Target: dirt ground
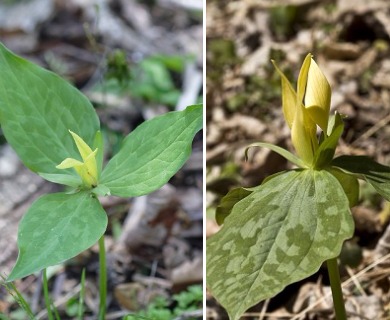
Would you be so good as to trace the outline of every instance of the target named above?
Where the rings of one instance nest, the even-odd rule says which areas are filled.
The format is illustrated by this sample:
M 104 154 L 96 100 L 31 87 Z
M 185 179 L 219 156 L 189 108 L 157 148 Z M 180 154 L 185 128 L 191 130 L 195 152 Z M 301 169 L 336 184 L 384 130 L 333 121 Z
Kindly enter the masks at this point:
M 202 101 L 202 1 L 159 0 L 155 1 L 115 0 L 106 1 L 94 0 L 8 0 L 0 2 L 0 41 L 17 54 L 57 73 L 71 82 L 91 99 L 99 115 L 108 148 L 107 160 L 114 154 L 124 137 L 143 121 L 172 110 L 178 110 Z M 165 297 L 171 310 L 177 304 L 172 297 L 193 285 L 201 286 L 203 279 L 202 191 L 203 179 L 202 170 L 203 140 L 201 131 L 194 139 L 193 152 L 188 162 L 164 187 L 149 195 L 131 199 L 108 197 L 101 200 L 109 216 L 109 225 L 105 235 L 108 270 L 108 319 L 121 319 L 126 315 L 144 309 L 157 297 Z M 45 193 L 59 191 L 60 187 L 43 180 L 22 165 L 13 151 L 0 135 L 0 267 L 2 276 L 9 273 L 17 258 L 16 240 L 18 223 L 34 199 Z M 98 292 L 98 247 L 94 247 L 50 271 L 51 296 L 63 319 L 73 319 L 72 304 L 80 291 L 81 269 L 86 268 L 86 319 L 96 319 L 99 301 Z M 17 287 L 27 300 L 38 319 L 45 319 L 41 276 L 37 274 L 16 282 Z M 0 292 L 0 319 L 26 319 L 25 314 L 2 286 Z M 197 308 L 186 318 L 195 319 L 201 318 L 202 306 L 199 302 Z M 124 87 L 104 87 L 112 79 L 126 83 Z
M 268 142 L 293 150 L 290 139 L 290 131 L 284 121 L 281 108 L 280 79 L 269 60 L 273 59 L 292 81 L 297 78 L 303 59 L 310 51 L 332 86 L 331 112 L 337 110 L 346 116 L 345 129 L 336 154 L 367 155 L 386 165 L 390 165 L 390 59 L 390 5 L 388 1 L 339 1 L 293 0 L 277 1 L 253 0 L 229 1 L 209 0 L 207 4 L 207 58 L 206 100 L 207 110 L 207 147 L 206 151 L 207 167 L 207 236 L 214 234 L 219 228 L 213 219 L 216 206 L 227 191 L 236 186 L 257 186 L 267 176 L 278 171 L 290 168 L 285 160 L 269 150 L 257 149 L 247 162 L 243 160 L 245 147 L 254 142 Z M 346 283 L 344 293 L 350 319 L 390 319 L 390 249 L 389 204 L 376 195 L 367 185 L 362 185 L 359 203 L 352 211 L 356 226 L 355 236 L 344 245 L 342 261 L 342 281 Z M 326 269 L 321 268 L 319 272 L 308 279 L 288 286 L 283 292 L 251 309 L 242 319 L 333 319 L 330 290 Z M 207 299 L 207 319 L 228 319 L 226 314 L 209 293 Z

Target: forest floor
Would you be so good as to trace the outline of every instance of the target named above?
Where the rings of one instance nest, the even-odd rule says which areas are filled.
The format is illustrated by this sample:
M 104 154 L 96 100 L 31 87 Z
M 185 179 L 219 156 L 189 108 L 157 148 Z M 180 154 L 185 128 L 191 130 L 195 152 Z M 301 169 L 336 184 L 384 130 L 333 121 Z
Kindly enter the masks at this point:
M 125 136 L 142 122 L 169 111 L 178 110 L 202 101 L 202 1 L 195 0 L 186 2 L 174 0 L 142 1 L 130 0 L 93 1 L 81 0 L 60 1 L 50 0 L 10 0 L 0 2 L 0 41 L 17 54 L 59 74 L 80 89 L 93 103 L 99 116 L 107 149 L 106 161 L 116 152 Z M 203 140 L 201 131 L 194 138 L 192 156 L 181 170 L 162 188 L 149 195 L 128 199 L 105 197 L 101 201 L 108 214 L 109 224 L 105 236 L 108 270 L 108 310 L 106 319 L 120 319 L 129 314 L 137 314 L 143 310 L 144 317 L 150 317 L 152 313 L 161 319 L 202 319 L 203 243 L 202 194 L 203 178 L 202 171 Z M 17 229 L 19 221 L 34 200 L 44 193 L 59 191 L 59 186 L 45 181 L 25 168 L 1 135 L 0 158 L 0 258 L 1 274 L 6 277 L 17 259 Z M 99 302 L 98 287 L 98 247 L 93 247 L 61 265 L 48 269 L 51 298 L 62 319 L 74 319 L 80 290 L 81 271 L 86 269 L 85 299 L 86 311 L 84 319 L 96 319 Z M 47 319 L 44 306 L 41 274 L 35 274 L 15 282 L 16 287 L 26 299 L 37 319 Z M 27 319 L 26 314 L 7 291 L 5 286 L 0 286 L 0 319 Z
M 215 210 L 222 196 L 235 186 L 251 187 L 259 185 L 266 176 L 291 167 L 285 159 L 268 150 L 257 148 L 250 156 L 248 161 L 243 160 L 245 147 L 254 142 L 268 142 L 293 150 L 289 131 L 282 114 L 280 78 L 269 60 L 273 59 L 291 80 L 296 79 L 304 57 L 310 52 L 329 80 L 332 90 L 331 113 L 336 110 L 346 116 L 345 129 L 336 154 L 366 155 L 383 164 L 390 165 L 390 4 L 386 1 L 311 0 L 257 1 L 231 1 L 209 0 L 207 4 L 206 110 L 207 210 L 207 238 L 216 233 L 220 228 L 214 220 Z M 344 290 L 349 319 L 390 319 L 390 249 L 390 204 L 377 196 L 367 184 L 362 184 L 359 203 L 352 211 L 356 227 L 354 237 L 345 244 L 343 251 L 352 257 L 341 265 L 342 281 L 348 283 Z M 322 268 L 309 279 L 291 285 L 275 297 L 252 308 L 242 319 L 333 319 L 332 305 L 329 296 L 330 289 L 326 269 Z M 226 313 L 209 292 L 207 298 L 207 319 L 228 319 Z

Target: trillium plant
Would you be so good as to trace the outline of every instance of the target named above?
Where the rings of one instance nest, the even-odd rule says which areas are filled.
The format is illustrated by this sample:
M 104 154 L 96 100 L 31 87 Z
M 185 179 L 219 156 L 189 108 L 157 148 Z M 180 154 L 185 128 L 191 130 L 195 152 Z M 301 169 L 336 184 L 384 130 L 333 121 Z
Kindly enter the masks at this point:
M 178 171 L 189 157 L 194 136 L 202 127 L 202 105 L 189 106 L 183 111 L 171 112 L 142 123 L 125 138 L 119 152 L 113 156 L 103 169 L 103 139 L 97 114 L 88 99 L 75 88 L 55 74 L 15 55 L 0 43 L 0 122 L 3 133 L 8 142 L 17 153 L 24 165 L 47 180 L 67 186 L 69 191 L 43 195 L 34 202 L 23 217 L 19 225 L 17 245 L 19 249 L 18 259 L 6 281 L 13 281 L 62 262 L 75 256 L 98 242 L 100 259 L 100 291 L 101 301 L 98 319 L 104 319 L 105 309 L 106 271 L 103 235 L 107 226 L 107 216 L 97 196 L 115 195 L 121 197 L 134 197 L 147 194 L 161 187 Z
M 343 117 L 338 113 L 329 116 L 331 93 L 331 88 L 326 78 L 309 53 L 301 66 L 296 91 L 286 77 L 273 61 L 274 66 L 281 77 L 283 113 L 286 121 L 291 130 L 291 139 L 297 155 L 277 146 L 265 143 L 256 143 L 247 147 L 245 155 L 250 147 L 266 147 L 278 153 L 294 164 L 298 168 L 277 173 L 266 178 L 259 186 L 252 188 L 237 188 L 230 191 L 222 200 L 216 211 L 216 221 L 223 225 L 219 231 L 207 240 L 207 285 L 212 294 L 226 308 L 231 320 L 237 320 L 250 307 L 281 292 L 287 285 L 304 279 L 318 271 L 324 261 L 327 265 L 337 320 L 346 319 L 346 315 L 341 288 L 337 259 L 344 241 L 352 237 L 354 232 L 354 223 L 350 209 L 358 202 L 359 188 L 358 179 L 363 179 L 374 187 L 386 200 L 390 200 L 390 167 L 379 164 L 365 156 L 351 156 L 345 155 L 334 157 L 337 144 L 344 128 Z

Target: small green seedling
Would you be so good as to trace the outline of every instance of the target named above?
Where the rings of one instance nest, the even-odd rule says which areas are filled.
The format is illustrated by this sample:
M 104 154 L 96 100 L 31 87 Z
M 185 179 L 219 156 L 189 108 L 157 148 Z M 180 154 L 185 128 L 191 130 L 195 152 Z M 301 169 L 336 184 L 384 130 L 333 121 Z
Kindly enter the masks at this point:
M 139 320 L 143 319 L 150 320 L 170 320 L 175 319 L 180 317 L 187 312 L 194 311 L 200 308 L 202 304 L 203 296 L 203 290 L 202 286 L 198 285 L 191 285 L 187 290 L 182 292 L 178 294 L 173 295 L 173 299 L 176 303 L 176 307 L 172 310 L 171 310 L 169 301 L 164 297 L 158 297 L 148 305 L 146 310 L 141 311 L 135 314 L 125 316 L 122 320 Z M 186 317 L 186 319 L 191 320 L 195 320 L 195 317 Z
M 180 169 L 190 155 L 193 137 L 202 128 L 202 105 L 189 106 L 186 110 L 179 112 L 171 112 L 145 122 L 139 126 L 126 137 L 120 150 L 103 169 L 103 142 L 98 116 L 87 98 L 71 85 L 56 75 L 37 66 L 15 55 L 0 43 L 0 122 L 5 137 L 21 159 L 24 165 L 47 180 L 71 187 L 71 191 L 44 195 L 35 201 L 20 222 L 18 233 L 18 243 L 19 253 L 17 261 L 7 281 L 18 279 L 71 258 L 90 247 L 99 240 L 101 301 L 99 320 L 104 318 L 106 285 L 103 235 L 107 226 L 107 216 L 97 196 L 113 195 L 121 197 L 134 197 L 147 194 L 161 187 Z
M 217 222 L 223 225 L 220 231 L 207 241 L 207 285 L 214 296 L 227 309 L 230 319 L 237 320 L 250 307 L 265 299 L 273 297 L 288 285 L 306 278 L 318 271 L 323 262 L 327 262 L 337 320 L 347 319 L 342 296 L 337 261 L 343 242 L 354 235 L 354 223 L 350 209 L 358 200 L 359 187 L 358 179 L 364 179 L 376 189 L 386 200 L 390 200 L 390 168 L 377 163 L 365 156 L 342 156 L 334 158 L 335 150 L 344 127 L 342 116 L 337 112 L 329 118 L 331 89 L 327 80 L 309 53 L 304 61 L 299 74 L 297 92 L 273 61 L 274 66 L 281 77 L 283 113 L 286 121 L 291 130 L 291 137 L 297 156 L 277 146 L 265 143 L 256 143 L 247 147 L 246 154 L 249 148 L 256 146 L 267 147 L 283 156 L 299 168 L 277 173 L 269 177 L 259 186 L 252 188 L 239 188 L 231 190 L 222 200 L 216 212 Z M 317 126 L 323 131 L 317 139 Z

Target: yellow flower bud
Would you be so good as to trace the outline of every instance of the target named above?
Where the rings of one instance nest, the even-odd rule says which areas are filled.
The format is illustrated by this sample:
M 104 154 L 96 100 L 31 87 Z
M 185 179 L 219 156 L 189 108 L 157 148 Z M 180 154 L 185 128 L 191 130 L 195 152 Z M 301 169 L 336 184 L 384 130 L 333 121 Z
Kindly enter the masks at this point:
M 273 60 L 272 62 L 281 77 L 282 91 L 282 103 L 284 116 L 287 123 L 291 129 L 291 139 L 298 156 L 310 167 L 314 159 L 314 155 L 318 147 L 318 140 L 316 134 L 317 125 L 326 133 L 328 124 L 331 90 L 328 82 L 316 63 L 314 61 L 311 54 L 308 54 L 303 63 L 299 74 L 296 92 L 287 78 L 277 66 Z
M 74 140 L 83 161 L 80 161 L 73 158 L 67 158 L 60 163 L 56 168 L 63 169 L 74 168 L 78 174 L 81 178 L 84 185 L 89 188 L 94 188 L 97 184 L 97 179 L 98 175 L 96 158 L 96 154 L 99 149 L 92 150 L 85 142 L 82 138 L 75 133 L 69 130 Z

